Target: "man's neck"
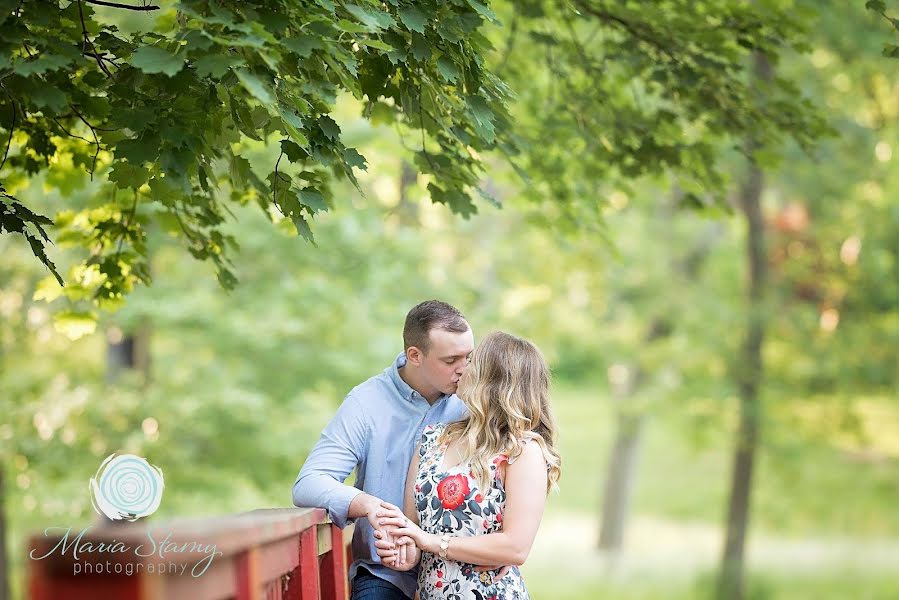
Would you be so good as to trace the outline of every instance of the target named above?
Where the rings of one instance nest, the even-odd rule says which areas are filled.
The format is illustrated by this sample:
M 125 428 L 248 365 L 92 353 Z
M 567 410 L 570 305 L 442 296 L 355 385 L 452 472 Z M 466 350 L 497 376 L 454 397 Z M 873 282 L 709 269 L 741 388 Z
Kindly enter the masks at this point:
M 405 365 L 397 370 L 401 379 L 406 383 L 416 392 L 424 398 L 430 404 L 432 405 L 443 395 L 437 390 L 426 393 L 422 391 L 424 387 L 421 381 L 417 376 L 417 372 L 413 369 L 407 368 L 409 366 Z

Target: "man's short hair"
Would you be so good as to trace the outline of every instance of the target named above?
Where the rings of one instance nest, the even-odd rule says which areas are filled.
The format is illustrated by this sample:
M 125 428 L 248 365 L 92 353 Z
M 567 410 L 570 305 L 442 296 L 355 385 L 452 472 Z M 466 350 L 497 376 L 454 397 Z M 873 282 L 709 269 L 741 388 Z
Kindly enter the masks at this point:
M 469 330 L 469 325 L 462 313 L 450 304 L 437 300 L 428 300 L 417 305 L 410 310 L 406 317 L 403 333 L 404 349 L 414 346 L 420 349 L 423 353 L 428 353 L 430 343 L 429 334 L 431 330 L 438 329 L 456 333 L 463 333 Z

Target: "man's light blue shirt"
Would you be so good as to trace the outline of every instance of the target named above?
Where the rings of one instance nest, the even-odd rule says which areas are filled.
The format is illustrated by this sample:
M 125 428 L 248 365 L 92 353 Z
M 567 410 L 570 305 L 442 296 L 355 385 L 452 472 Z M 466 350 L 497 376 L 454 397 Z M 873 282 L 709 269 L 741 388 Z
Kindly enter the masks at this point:
M 468 413 L 456 395 L 443 395 L 432 405 L 401 378 L 399 372 L 406 362 L 405 354 L 400 354 L 391 366 L 350 391 L 307 458 L 293 486 L 293 501 L 296 506 L 319 507 L 326 508 L 332 521 L 341 528 L 347 526 L 349 505 L 358 494 L 364 492 L 398 506 L 403 507 L 405 480 L 414 449 L 426 425 L 458 421 Z M 352 542 L 354 561 L 349 570 L 349 580 L 353 579 L 359 566 L 364 566 L 375 575 L 394 584 L 411 598 L 417 589 L 417 571 L 397 572 L 381 564 L 374 545 L 373 529 L 366 518 L 358 518 Z M 354 468 L 357 472 L 354 488 L 343 484 Z

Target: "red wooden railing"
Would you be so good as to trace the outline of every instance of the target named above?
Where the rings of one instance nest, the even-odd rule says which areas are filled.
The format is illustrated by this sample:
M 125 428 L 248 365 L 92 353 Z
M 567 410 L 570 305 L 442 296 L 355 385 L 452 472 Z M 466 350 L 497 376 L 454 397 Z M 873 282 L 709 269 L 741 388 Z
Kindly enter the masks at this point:
M 324 509 L 264 509 L 227 517 L 198 519 L 181 519 L 151 524 L 139 522 L 91 527 L 75 542 L 81 530 L 71 530 L 66 538 L 66 552 L 57 544 L 64 539 L 64 530 L 49 530 L 50 535 L 32 537 L 29 564 L 29 593 L 32 600 L 344 600 L 348 597 L 347 568 L 351 561 L 348 545 L 352 536 L 352 526 L 342 531 L 328 521 Z M 82 549 L 75 558 L 73 551 L 76 546 Z M 210 561 L 212 543 L 216 553 Z

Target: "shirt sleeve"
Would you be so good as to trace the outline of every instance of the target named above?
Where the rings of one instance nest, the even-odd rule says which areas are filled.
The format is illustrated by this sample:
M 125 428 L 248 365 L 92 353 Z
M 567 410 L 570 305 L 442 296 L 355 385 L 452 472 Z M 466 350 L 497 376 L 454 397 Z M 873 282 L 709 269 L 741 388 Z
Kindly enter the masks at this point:
M 365 455 L 369 429 L 362 406 L 358 399 L 350 393 L 345 399 L 335 415 L 322 432 L 321 436 L 307 458 L 298 475 L 292 490 L 293 502 L 295 506 L 319 507 L 326 508 L 333 523 L 343 529 L 348 523 L 348 513 L 351 502 L 362 491 L 343 483 Z

